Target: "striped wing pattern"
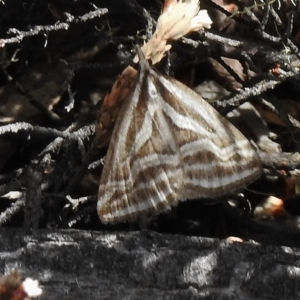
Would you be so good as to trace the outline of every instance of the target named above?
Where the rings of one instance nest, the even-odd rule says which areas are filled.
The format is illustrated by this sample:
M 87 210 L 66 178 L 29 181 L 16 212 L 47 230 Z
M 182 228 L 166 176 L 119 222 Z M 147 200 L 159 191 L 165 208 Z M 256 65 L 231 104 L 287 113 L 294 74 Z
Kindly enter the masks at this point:
M 140 63 L 141 67 L 135 88 L 125 101 L 118 116 L 112 136 L 101 178 L 99 191 L 97 208 L 100 219 L 104 223 L 115 223 L 134 220 L 142 214 L 151 213 L 157 213 L 170 208 L 180 200 L 190 199 L 209 198 L 226 194 L 249 184 L 261 174 L 261 164 L 256 152 L 248 140 L 230 123 L 196 93 L 176 80 L 163 75 L 150 68 L 145 60 Z

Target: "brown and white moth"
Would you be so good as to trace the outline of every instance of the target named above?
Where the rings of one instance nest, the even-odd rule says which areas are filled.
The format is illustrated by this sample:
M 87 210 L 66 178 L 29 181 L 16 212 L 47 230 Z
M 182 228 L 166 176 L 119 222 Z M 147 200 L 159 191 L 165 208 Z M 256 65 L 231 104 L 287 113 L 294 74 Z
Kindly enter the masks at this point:
M 140 68 L 134 88 L 124 101 L 115 124 L 101 177 L 98 198 L 97 210 L 102 223 L 115 223 L 133 220 L 143 214 L 154 214 L 170 208 L 180 200 L 206 198 L 211 198 L 223 195 L 246 186 L 255 180 L 261 173 L 261 161 L 250 143 L 243 135 L 200 96 L 183 84 L 173 78 L 160 74 L 150 66 L 140 50 Z

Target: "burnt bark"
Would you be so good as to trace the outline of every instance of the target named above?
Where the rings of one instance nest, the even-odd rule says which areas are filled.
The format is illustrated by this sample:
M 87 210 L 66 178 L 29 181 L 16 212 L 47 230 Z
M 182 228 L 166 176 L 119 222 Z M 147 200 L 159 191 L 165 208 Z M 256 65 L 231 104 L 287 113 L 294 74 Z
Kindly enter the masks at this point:
M 151 232 L 108 233 L 102 232 L 44 230 L 29 232 L 23 230 L 1 229 L 0 236 L 1 272 L 7 272 L 16 267 L 24 278 L 29 276 L 39 280 L 43 288 L 43 299 L 205 299 L 282 299 L 296 299 L 298 292 L 300 251 L 296 249 L 251 243 L 235 243 L 214 239 L 173 235 L 163 235 Z

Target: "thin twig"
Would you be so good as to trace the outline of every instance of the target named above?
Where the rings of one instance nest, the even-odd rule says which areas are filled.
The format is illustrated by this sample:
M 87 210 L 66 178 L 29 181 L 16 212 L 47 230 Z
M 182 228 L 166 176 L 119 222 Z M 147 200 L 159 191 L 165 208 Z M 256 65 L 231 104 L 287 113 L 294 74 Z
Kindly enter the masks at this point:
M 28 31 L 20 31 L 16 28 L 12 28 L 7 32 L 10 34 L 15 34 L 16 36 L 11 38 L 5 39 L 1 39 L 0 42 L 1 47 L 4 47 L 5 44 L 19 43 L 25 38 L 38 35 L 42 33 L 48 33 L 54 31 L 64 30 L 68 30 L 71 24 L 85 22 L 88 20 L 99 17 L 109 12 L 107 8 L 97 8 L 96 10 L 83 15 L 76 18 L 69 14 L 65 14 L 67 17 L 67 22 L 59 22 L 55 25 L 41 26 L 35 26 Z

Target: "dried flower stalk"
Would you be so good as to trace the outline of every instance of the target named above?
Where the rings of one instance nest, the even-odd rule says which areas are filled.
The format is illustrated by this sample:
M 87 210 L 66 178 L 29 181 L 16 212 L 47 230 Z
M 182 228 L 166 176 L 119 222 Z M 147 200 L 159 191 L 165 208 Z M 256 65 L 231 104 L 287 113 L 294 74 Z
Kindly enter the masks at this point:
M 204 28 L 210 28 L 212 22 L 206 10 L 199 10 L 199 0 L 188 0 L 184 1 L 180 0 L 166 0 L 163 9 L 162 13 L 158 19 L 156 29 L 152 37 L 142 48 L 145 58 L 151 60 L 153 64 L 159 62 L 163 57 L 166 51 L 170 50 L 171 46 L 169 43 L 172 40 L 176 40 L 191 32 Z M 139 58 L 135 57 L 135 62 L 137 62 Z

